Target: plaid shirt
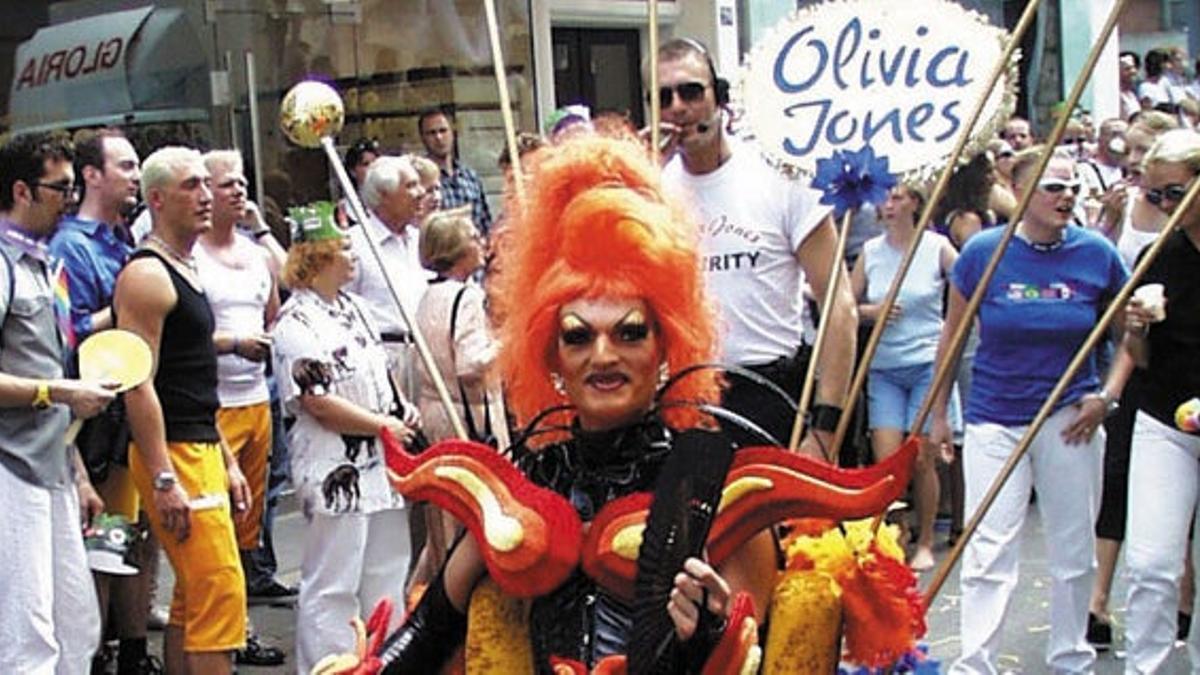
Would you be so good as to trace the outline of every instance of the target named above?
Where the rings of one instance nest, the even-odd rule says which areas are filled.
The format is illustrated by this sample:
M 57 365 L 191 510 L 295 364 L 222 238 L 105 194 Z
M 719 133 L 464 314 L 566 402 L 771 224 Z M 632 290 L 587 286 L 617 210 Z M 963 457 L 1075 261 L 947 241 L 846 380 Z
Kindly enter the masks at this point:
M 453 171 L 449 173 L 442 166 L 440 182 L 442 193 L 441 208 L 451 208 L 467 204 L 471 204 L 473 221 L 482 235 L 487 236 L 492 224 L 492 218 L 483 186 L 479 177 L 472 169 L 455 160 L 453 166 Z

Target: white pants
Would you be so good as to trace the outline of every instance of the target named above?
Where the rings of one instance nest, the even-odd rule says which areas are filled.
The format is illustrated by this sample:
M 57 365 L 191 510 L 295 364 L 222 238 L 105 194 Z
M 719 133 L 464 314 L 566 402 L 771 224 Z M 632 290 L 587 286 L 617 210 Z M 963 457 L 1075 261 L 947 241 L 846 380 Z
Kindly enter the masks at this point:
M 1172 650 L 1176 633 L 1179 587 L 1184 565 L 1189 526 L 1192 522 L 1200 483 L 1200 438 L 1180 432 L 1139 411 L 1135 419 L 1129 473 L 1128 513 L 1125 544 L 1125 561 L 1129 583 L 1126 635 L 1127 647 L 1126 674 L 1160 673 Z M 1194 639 L 1188 642 L 1193 672 L 1200 672 L 1200 652 Z
M 1089 598 L 1096 565 L 1094 555 L 1094 527 L 1099 503 L 1104 446 L 1103 429 L 1098 430 L 1089 442 L 1072 446 L 1062 442 L 1061 433 L 1078 412 L 1077 406 L 1067 406 L 1049 417 L 967 545 L 960 578 L 962 597 L 960 619 L 962 655 L 952 666 L 950 673 L 995 673 L 1004 621 L 1017 582 L 1020 550 L 1019 536 L 1029 505 L 1031 488 L 1037 487 L 1037 502 L 1048 538 L 1046 545 L 1050 576 L 1050 630 L 1047 648 L 1048 669 L 1056 673 L 1091 673 L 1096 654 L 1085 638 Z M 967 424 L 964 444 L 965 510 L 972 515 L 1028 427 L 1007 427 L 994 424 Z
M 318 660 L 330 654 L 354 652 L 355 637 L 349 622 L 354 617 L 366 617 L 378 600 L 388 596 L 395 602 L 391 631 L 404 614 L 404 589 L 411 551 L 407 510 L 391 509 L 367 515 L 359 514 L 330 515 L 314 514 L 306 524 L 297 612 L 296 647 L 297 673 L 307 675 Z
M 89 673 L 91 659 L 99 645 L 100 616 L 93 583 L 82 541 L 77 495 L 73 484 L 57 489 L 48 489 L 24 482 L 0 465 L 0 672 L 40 675 Z

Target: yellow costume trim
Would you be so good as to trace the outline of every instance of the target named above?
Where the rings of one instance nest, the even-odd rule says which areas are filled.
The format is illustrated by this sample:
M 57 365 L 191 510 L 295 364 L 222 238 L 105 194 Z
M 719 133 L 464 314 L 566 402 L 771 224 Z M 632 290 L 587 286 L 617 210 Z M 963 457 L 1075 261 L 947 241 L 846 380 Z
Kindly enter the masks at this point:
M 631 525 L 623 528 L 613 537 L 611 547 L 614 553 L 626 560 L 637 560 L 646 526 L 642 523 L 638 525 Z
M 488 578 L 480 582 L 471 596 L 468 613 L 468 629 L 465 650 L 465 671 L 467 675 L 482 675 L 502 673 L 506 675 L 532 675 L 534 658 L 528 624 L 529 602 L 506 597 L 492 579 Z
M 751 493 L 769 490 L 774 487 L 774 482 L 766 478 L 750 476 L 739 478 L 729 483 L 724 487 L 717 512 L 721 513 L 726 507 Z
M 794 675 L 800 673 L 831 673 L 837 671 L 842 617 L 840 589 L 829 575 L 812 570 L 786 572 L 775 589 L 771 605 L 769 634 L 766 644 L 763 667 L 763 675 Z
M 434 475 L 457 483 L 473 497 L 479 505 L 484 534 L 489 546 L 501 552 L 508 553 L 519 547 L 524 538 L 524 529 L 519 520 L 505 514 L 495 494 L 487 484 L 472 472 L 459 467 L 445 466 L 434 469 Z

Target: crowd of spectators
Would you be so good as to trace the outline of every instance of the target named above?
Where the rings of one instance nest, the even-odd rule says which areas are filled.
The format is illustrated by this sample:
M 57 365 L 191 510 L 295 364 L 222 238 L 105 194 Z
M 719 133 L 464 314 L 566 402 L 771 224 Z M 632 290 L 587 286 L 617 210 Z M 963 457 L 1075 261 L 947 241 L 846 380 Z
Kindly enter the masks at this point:
M 109 128 L 79 135 L 74 145 L 49 132 L 16 136 L 0 147 L 0 406 L 0 499 L 13 513 L 1 533 L 31 546 L 0 552 L 20 597 L 0 609 L 0 661 L 28 670 L 160 672 L 146 645 L 160 547 L 176 573 L 163 650 L 167 672 L 231 673 L 234 663 L 280 664 L 283 651 L 259 641 L 247 619 L 248 602 L 297 602 L 296 668 L 304 674 L 324 655 L 354 651 L 347 619 L 432 581 L 458 531 L 453 518 L 432 508 L 411 509 L 389 485 L 375 435 L 384 426 L 415 447 L 453 437 L 456 431 L 417 352 L 414 325 L 429 343 L 434 365 L 471 437 L 506 446 L 508 430 L 491 326 L 510 298 L 488 297 L 489 253 L 515 236 L 491 210 L 479 175 L 457 158 L 454 115 L 438 107 L 417 119 L 424 153 L 393 154 L 369 138 L 351 144 L 343 161 L 367 211 L 361 223 L 345 200 L 291 207 L 286 249 L 252 200 L 239 153 L 160 147 L 142 161 L 122 132 Z M 828 459 L 855 360 L 858 323 L 887 322 L 881 347 L 870 365 L 866 417 L 873 456 L 882 460 L 914 431 L 924 442 L 914 480 L 913 569 L 934 565 L 934 523 L 941 492 L 935 462 L 949 464 L 965 488 L 957 519 L 973 510 L 1073 353 L 1200 171 L 1199 81 L 1186 79 L 1182 50 L 1120 55 L 1121 115 L 1092 124 L 1073 119 L 1059 148 L 1044 148 L 1031 121 L 1014 115 L 983 151 L 956 167 L 928 233 L 914 231 L 929 186 L 906 181 L 876 208 L 881 234 L 865 240 L 851 265 L 833 264 L 837 227 L 815 190 L 775 172 L 726 128 L 729 89 L 701 44 L 680 38 L 662 46 L 659 63 L 665 185 L 695 209 L 703 270 L 723 324 L 721 355 L 731 369 L 721 404 L 735 415 L 721 422 L 744 443 L 788 443 L 793 414 L 763 378 L 795 396 L 811 357 L 805 323 L 830 322 L 809 423 L 799 451 Z M 967 548 L 963 572 L 962 655 L 952 672 L 993 672 L 1017 574 L 1019 535 L 1033 490 L 1052 537 L 1048 665 L 1060 672 L 1086 672 L 1113 640 L 1108 597 L 1122 539 L 1129 538 L 1129 672 L 1157 672 L 1175 634 L 1186 638 L 1192 602 L 1180 593 L 1200 474 L 1196 436 L 1174 428 L 1173 407 L 1200 393 L 1195 357 L 1200 206 L 1195 206 L 1147 279 L 1165 286 L 1166 314 L 1133 301 L 1107 343 L 1083 368 Z M 139 334 L 152 350 L 154 376 L 117 398 L 110 382 L 79 382 L 76 347 L 91 335 L 115 326 Z M 1032 197 L 982 305 L 953 383 L 930 393 L 933 370 L 1021 196 Z M 280 583 L 269 564 L 273 477 L 287 465 L 305 522 L 300 588 Z M 130 574 L 89 569 L 81 536 L 101 510 L 131 523 Z M 551 138 L 522 134 L 522 154 L 623 125 L 572 110 L 558 117 Z M 891 313 L 877 311 L 907 245 L 918 235 L 923 241 Z M 934 414 L 925 430 L 909 429 L 924 397 L 935 396 Z M 91 419 L 75 446 L 62 440 L 71 416 Z M 1033 181 L 1030 170 L 1042 152 L 1054 153 L 1045 174 Z M 139 205 L 148 213 L 141 232 L 131 226 Z

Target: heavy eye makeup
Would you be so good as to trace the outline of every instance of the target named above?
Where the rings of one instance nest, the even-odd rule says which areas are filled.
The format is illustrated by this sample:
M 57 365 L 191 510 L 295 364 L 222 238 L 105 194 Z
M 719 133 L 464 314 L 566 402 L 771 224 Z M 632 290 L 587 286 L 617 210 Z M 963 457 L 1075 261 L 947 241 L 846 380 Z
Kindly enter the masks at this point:
M 648 338 L 650 331 L 650 326 L 644 314 L 639 310 L 634 309 L 615 323 L 611 329 L 611 333 L 617 342 L 629 344 L 639 342 Z M 591 343 L 597 335 L 597 330 L 577 315 L 572 313 L 564 315 L 560 322 L 560 341 L 567 346 L 583 346 Z

